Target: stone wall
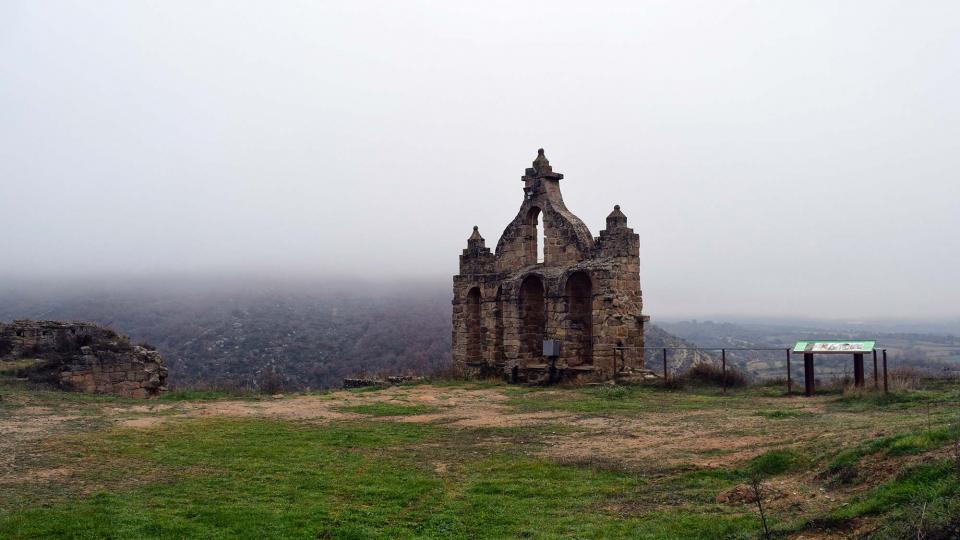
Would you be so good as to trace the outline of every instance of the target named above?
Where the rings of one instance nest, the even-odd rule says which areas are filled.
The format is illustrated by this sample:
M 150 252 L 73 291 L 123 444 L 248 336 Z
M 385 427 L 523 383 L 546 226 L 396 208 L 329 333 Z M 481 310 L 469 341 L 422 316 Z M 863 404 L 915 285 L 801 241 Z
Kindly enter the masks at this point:
M 40 360 L 36 366 L 28 370 L 28 375 L 34 380 L 52 383 L 66 390 L 119 395 L 133 397 L 146 397 L 158 395 L 164 391 L 167 370 L 158 352 L 144 346 L 133 344 L 130 339 L 111 330 L 90 323 L 49 321 L 32 321 L 22 320 L 7 324 L 0 322 L 0 359 L 27 358 Z
M 627 219 L 617 205 L 607 219 L 606 227 L 595 239 L 584 223 L 566 208 L 558 185 L 563 175 L 553 171 L 541 148 L 535 161 L 522 177 L 524 198 L 519 211 L 500 238 L 493 254 L 476 227 L 460 257 L 460 272 L 453 280 L 453 360 L 465 373 L 480 376 L 500 375 L 510 380 L 541 381 L 550 368 L 542 354 L 543 339 L 560 339 L 561 351 L 555 367 L 563 377 L 600 380 L 614 377 L 617 373 L 643 368 L 643 334 L 646 318 L 642 313 L 642 296 L 639 277 L 639 236 L 627 226 Z M 537 242 L 544 242 L 543 262 L 537 262 Z M 537 218 L 542 215 L 544 231 L 538 231 Z

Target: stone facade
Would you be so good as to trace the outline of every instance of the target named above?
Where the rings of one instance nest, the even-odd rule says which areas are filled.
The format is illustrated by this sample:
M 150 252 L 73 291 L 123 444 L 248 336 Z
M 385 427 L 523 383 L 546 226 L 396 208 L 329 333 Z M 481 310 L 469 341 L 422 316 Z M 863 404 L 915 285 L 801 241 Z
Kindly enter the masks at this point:
M 42 361 L 27 372 L 32 379 L 53 383 L 66 390 L 119 395 L 134 397 L 147 397 L 157 395 L 164 391 L 167 370 L 159 353 L 146 347 L 133 344 L 128 338 L 108 329 L 89 323 L 20 320 L 9 324 L 0 323 L 0 358 L 34 358 Z
M 506 228 L 492 253 L 475 226 L 460 257 L 460 273 L 453 278 L 453 359 L 458 369 L 471 376 L 502 376 L 514 382 L 541 382 L 550 377 L 602 380 L 643 368 L 644 322 L 639 274 L 639 236 L 627 226 L 627 217 L 615 205 L 598 237 L 593 237 L 586 225 L 565 207 L 558 184 L 564 175 L 554 172 L 541 148 L 533 164 L 522 177 L 524 197 L 518 214 Z M 561 342 L 560 354 L 552 367 L 542 353 L 543 339 L 555 339 Z M 542 237 L 538 223 L 542 218 Z

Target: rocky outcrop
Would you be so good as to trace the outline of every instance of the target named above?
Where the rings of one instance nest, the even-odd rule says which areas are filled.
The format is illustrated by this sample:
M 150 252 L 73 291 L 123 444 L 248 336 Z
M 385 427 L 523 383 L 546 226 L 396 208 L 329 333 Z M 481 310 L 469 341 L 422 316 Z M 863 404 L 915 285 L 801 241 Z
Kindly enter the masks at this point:
M 18 320 L 8 324 L 0 322 L 0 359 L 34 358 L 38 362 L 25 373 L 34 381 L 51 383 L 65 390 L 118 395 L 132 397 L 148 397 L 158 395 L 164 391 L 167 374 L 160 353 L 147 346 L 134 344 L 129 338 L 109 329 L 90 323 L 74 322 Z

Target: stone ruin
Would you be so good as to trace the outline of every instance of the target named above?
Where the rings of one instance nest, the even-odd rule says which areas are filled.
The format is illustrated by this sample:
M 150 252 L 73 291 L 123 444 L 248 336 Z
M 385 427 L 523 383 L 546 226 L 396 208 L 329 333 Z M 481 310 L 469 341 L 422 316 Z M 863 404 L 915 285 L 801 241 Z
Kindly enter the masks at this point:
M 166 390 L 165 383 L 167 372 L 159 352 L 142 345 L 133 344 L 129 338 L 114 331 L 91 323 L 73 322 L 19 320 L 8 324 L 0 323 L 0 364 L 5 359 L 38 359 L 38 363 L 25 370 L 28 378 L 35 381 L 51 383 L 65 390 L 118 395 L 143 398 L 158 395 Z
M 453 357 L 455 365 L 468 376 L 501 376 L 512 382 L 536 383 L 559 379 L 605 380 L 645 372 L 643 351 L 646 316 L 642 315 L 642 297 L 639 274 L 639 236 L 627 226 L 627 217 L 615 205 L 598 237 L 593 237 L 586 225 L 565 207 L 559 186 L 563 175 L 554 171 L 541 148 L 532 166 L 522 175 L 524 197 L 518 214 L 506 228 L 492 254 L 475 225 L 460 258 L 460 273 L 453 278 Z M 544 339 L 560 340 L 559 357 L 549 360 L 543 356 Z

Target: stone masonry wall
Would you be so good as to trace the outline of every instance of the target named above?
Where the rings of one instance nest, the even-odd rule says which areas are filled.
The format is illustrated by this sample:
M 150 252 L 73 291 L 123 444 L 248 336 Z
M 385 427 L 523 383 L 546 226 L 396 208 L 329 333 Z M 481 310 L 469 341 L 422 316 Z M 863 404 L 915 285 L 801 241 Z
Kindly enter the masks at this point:
M 22 320 L 7 324 L 0 323 L 0 361 L 6 358 L 34 358 L 42 361 L 28 373 L 32 379 L 55 384 L 66 390 L 119 395 L 133 397 L 146 397 L 158 395 L 164 391 L 167 370 L 159 353 L 144 346 L 133 344 L 130 339 L 111 330 L 93 324 L 52 321 L 30 321 Z

